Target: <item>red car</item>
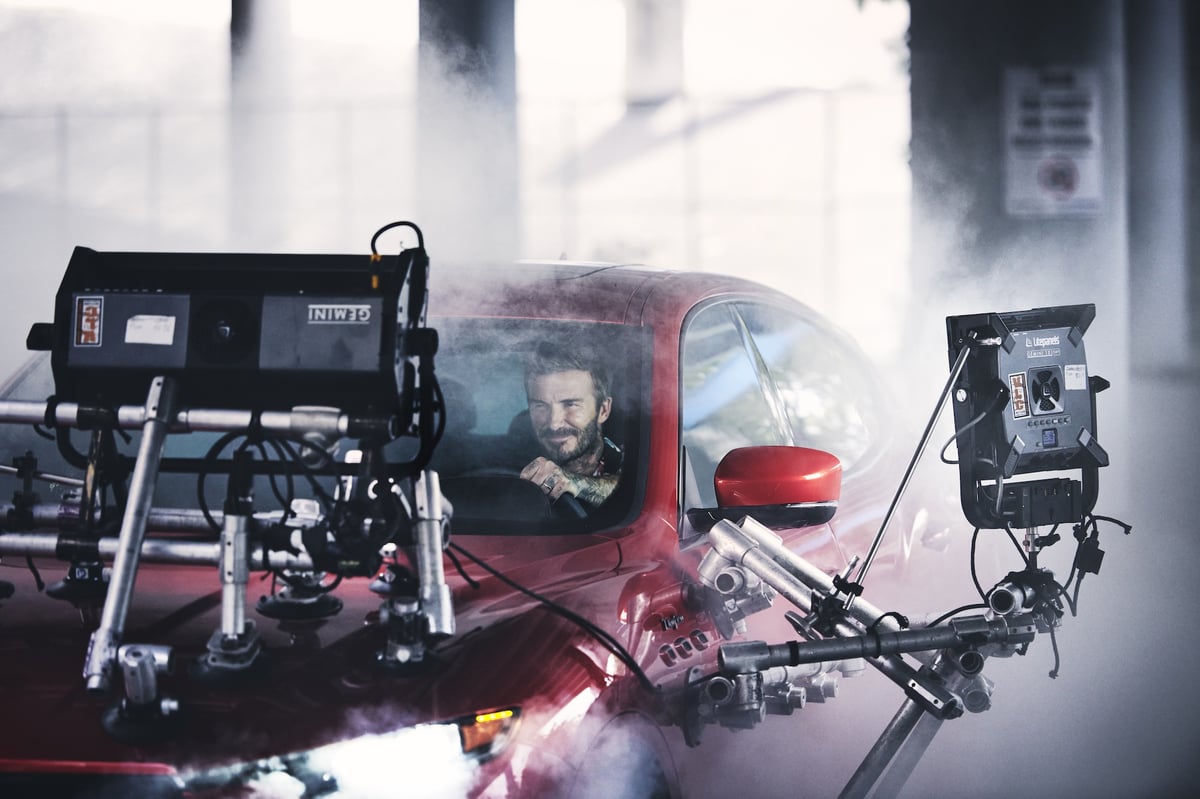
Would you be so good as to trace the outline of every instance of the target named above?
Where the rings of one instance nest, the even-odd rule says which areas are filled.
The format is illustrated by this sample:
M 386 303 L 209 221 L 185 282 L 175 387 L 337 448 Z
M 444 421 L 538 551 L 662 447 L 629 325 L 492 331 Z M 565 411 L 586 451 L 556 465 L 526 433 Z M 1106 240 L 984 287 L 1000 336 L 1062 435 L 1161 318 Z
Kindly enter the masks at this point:
M 113 530 L 88 556 L 78 544 L 81 481 L 96 477 L 59 459 L 64 447 L 12 425 L 2 429 L 16 463 L 7 530 L 1 534 L 0 650 L 0 796 L 34 795 L 657 796 L 678 795 L 674 750 L 698 741 L 713 705 L 698 709 L 689 684 L 714 671 L 719 645 L 729 637 L 779 637 L 785 604 L 727 574 L 705 574 L 706 530 L 718 519 L 752 515 L 779 531 L 787 545 L 831 573 L 868 548 L 900 474 L 890 448 L 888 406 L 866 360 L 846 337 L 805 306 L 765 286 L 732 277 L 624 266 L 551 263 L 461 270 L 434 264 L 429 277 L 428 327 L 437 332 L 436 373 L 447 424 L 429 464 L 439 478 L 423 499 L 445 503 L 449 541 L 438 563 L 413 563 L 404 546 L 386 548 L 379 569 L 343 580 L 302 557 L 329 511 L 316 502 L 259 482 L 253 500 L 256 536 L 278 536 L 271 547 L 252 537 L 248 583 L 256 641 L 233 653 L 214 649 L 238 581 L 219 572 L 221 535 L 197 520 L 199 512 L 220 527 L 220 475 L 164 474 L 158 484 L 112 681 L 81 677 L 111 574 Z M 525 369 L 530 353 L 548 342 L 588 348 L 607 368 L 610 400 L 596 431 L 604 437 L 611 493 L 592 504 L 553 499 L 552 481 L 521 477 L 539 452 L 538 435 L 561 443 L 579 430 L 540 431 Z M 6 401 L 42 402 L 54 390 L 47 359 L 41 357 L 4 387 Z M 414 599 L 439 605 L 441 627 L 417 644 L 402 631 Z M 217 434 L 168 435 L 165 458 L 196 456 Z M 904 558 L 919 530 L 903 513 L 890 529 L 890 557 Z M 412 583 L 432 571 L 446 590 L 430 595 Z M 415 439 L 402 436 L 386 448 L 409 458 Z M 273 453 L 260 442 L 242 449 L 262 458 Z M 818 691 L 829 675 L 814 675 L 806 689 Z M 68 455 L 88 436 L 78 430 Z M 336 459 L 354 446 L 342 440 Z

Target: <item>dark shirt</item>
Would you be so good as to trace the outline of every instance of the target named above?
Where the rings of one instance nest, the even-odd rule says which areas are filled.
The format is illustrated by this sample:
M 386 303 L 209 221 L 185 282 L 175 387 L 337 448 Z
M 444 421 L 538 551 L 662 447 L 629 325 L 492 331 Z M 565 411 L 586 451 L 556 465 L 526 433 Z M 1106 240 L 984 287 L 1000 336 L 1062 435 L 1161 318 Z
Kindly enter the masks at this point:
M 620 476 L 623 460 L 623 450 L 609 438 L 603 437 L 604 448 L 600 460 L 592 476 L 596 477 L 603 476 Z

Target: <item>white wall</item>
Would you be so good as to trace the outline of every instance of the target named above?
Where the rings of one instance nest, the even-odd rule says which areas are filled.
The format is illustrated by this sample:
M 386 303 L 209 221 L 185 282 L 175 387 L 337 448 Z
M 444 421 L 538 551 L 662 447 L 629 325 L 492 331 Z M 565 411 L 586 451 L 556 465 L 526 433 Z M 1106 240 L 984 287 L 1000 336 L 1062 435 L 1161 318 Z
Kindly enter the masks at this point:
M 18 364 L 29 323 L 49 318 L 54 290 L 75 244 L 101 249 L 363 251 L 379 225 L 415 215 L 421 193 L 478 191 L 467 174 L 434 184 L 417 186 L 415 95 L 416 0 L 265 3 L 270 23 L 282 28 L 254 92 L 230 96 L 227 3 L 207 1 L 2 0 L 0 10 L 0 268 L 12 286 L 0 338 L 0 372 Z M 886 356 L 891 312 L 906 293 L 908 249 L 907 93 L 903 43 L 907 3 L 763 0 L 691 0 L 684 4 L 684 97 L 652 110 L 625 111 L 624 0 L 517 0 L 521 256 L 629 260 L 677 268 L 735 272 L 778 286 L 832 315 Z M 434 260 L 456 258 L 458 243 L 488 241 L 487 219 L 462 219 L 462 229 L 427 242 Z M 488 148 L 487 114 L 459 94 L 467 135 L 453 146 Z

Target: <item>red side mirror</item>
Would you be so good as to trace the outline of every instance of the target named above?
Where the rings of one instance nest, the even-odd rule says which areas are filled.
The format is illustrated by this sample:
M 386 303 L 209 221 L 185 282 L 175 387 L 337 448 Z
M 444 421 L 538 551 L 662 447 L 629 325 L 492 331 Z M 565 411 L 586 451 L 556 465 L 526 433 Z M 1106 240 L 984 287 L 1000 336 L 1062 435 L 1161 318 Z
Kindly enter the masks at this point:
M 819 502 L 835 502 L 840 498 L 841 462 L 829 452 L 809 448 L 783 446 L 759 446 L 734 449 L 722 459 L 716 470 L 714 481 L 718 504 L 724 507 L 739 506 L 782 505 Z

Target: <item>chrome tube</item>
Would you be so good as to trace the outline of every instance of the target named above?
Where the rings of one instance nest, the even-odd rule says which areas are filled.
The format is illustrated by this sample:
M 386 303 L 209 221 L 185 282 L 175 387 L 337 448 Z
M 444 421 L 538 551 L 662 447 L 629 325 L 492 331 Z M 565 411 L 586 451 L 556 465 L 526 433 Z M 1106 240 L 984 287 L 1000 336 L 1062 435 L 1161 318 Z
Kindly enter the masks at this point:
M 142 543 L 140 560 L 149 563 L 217 567 L 221 561 L 221 543 L 215 540 L 146 537 Z M 53 533 L 17 532 L 0 532 L 0 556 L 46 558 L 57 558 L 62 537 Z M 284 569 L 310 572 L 314 567 L 311 558 L 305 553 L 272 552 L 266 553 L 258 549 L 248 554 L 247 562 L 251 571 L 272 571 Z M 118 547 L 118 538 L 107 537 L 92 541 L 102 562 L 110 563 L 114 560 Z
M 0 400 L 0 421 L 19 424 L 39 425 L 47 423 L 47 403 L 43 401 Z M 62 418 L 59 414 L 64 414 L 73 420 L 79 406 L 73 403 L 60 403 L 56 408 L 55 422 Z M 71 409 L 68 413 L 67 408 Z
M 737 564 L 743 564 L 754 572 L 765 582 L 806 614 L 812 613 L 813 593 L 801 578 L 780 563 L 742 528 L 726 520 L 721 520 L 708 533 L 710 542 L 720 555 Z M 944 717 L 950 717 L 961 712 L 956 697 L 929 682 L 897 654 L 878 657 L 869 657 L 865 660 L 899 686 L 925 711 Z M 863 635 L 864 631 L 847 620 L 834 623 L 834 632 L 841 637 L 855 637 Z M 802 558 L 779 545 L 779 549 L 788 553 L 791 564 L 822 577 L 826 582 L 830 579 Z
M 146 419 L 135 465 L 130 480 L 130 489 L 99 628 L 92 634 L 85 663 L 84 676 L 87 689 L 92 692 L 106 692 L 110 686 L 113 667 L 132 596 L 147 521 L 168 430 L 167 421 L 173 413 L 176 401 L 176 383 L 172 378 L 156 377 L 151 383 L 145 406 Z
M 36 471 L 32 473 L 32 477 L 45 482 L 54 483 L 76 487 L 82 487 L 84 484 L 84 480 L 79 478 L 64 476 L 48 473 L 41 471 Z M 19 475 L 20 471 L 15 467 L 4 465 L 0 465 L 0 473 L 15 476 Z
M 259 414 L 258 424 L 266 433 L 318 433 L 332 437 L 343 437 L 349 433 L 350 416 L 335 408 L 302 407 L 288 411 L 264 411 Z M 189 408 L 174 410 L 168 415 L 155 421 L 166 421 L 171 432 L 221 432 L 245 429 L 255 423 L 255 413 L 249 410 Z M 51 406 L 44 401 L 14 400 L 0 400 L 0 422 L 23 424 L 46 424 L 50 414 L 54 423 L 64 427 L 79 427 L 83 406 L 74 402 L 64 402 Z M 124 429 L 143 429 L 153 415 L 143 406 L 121 406 L 116 409 L 117 427 Z
M 887 793 L 879 792 L 880 796 L 894 796 L 901 789 L 941 726 L 943 719 L 925 713 L 920 704 L 909 697 L 902 704 L 839 795 L 839 799 L 860 799 L 867 796 L 887 771 Z M 953 674 L 953 668 L 942 652 L 934 661 L 931 668 L 936 677 L 943 678 Z
M 720 520 L 708 533 L 710 542 L 720 555 L 733 563 L 746 566 L 791 603 L 806 613 L 810 613 L 813 607 L 812 592 L 762 548 L 756 540 L 745 534 L 742 528 L 727 520 Z
M 247 520 L 245 516 L 229 513 L 225 518 L 220 540 L 220 580 L 222 587 L 222 603 L 221 634 L 234 639 L 244 633 L 246 625 L 246 589 L 249 579 L 249 568 L 247 548 Z
M 428 621 L 428 634 L 438 636 L 449 636 L 455 633 L 455 620 L 450 589 L 445 580 L 443 561 L 444 537 L 446 521 L 438 474 L 431 470 L 425 470 L 417 480 L 415 492 L 417 522 L 415 526 L 416 550 L 421 611 Z
M 832 578 L 808 561 L 785 547 L 778 535 L 749 516 L 742 523 L 741 532 L 752 540 L 792 575 L 813 590 L 827 596 L 833 595 L 836 591 Z M 900 629 L 898 622 L 891 616 L 884 617 L 884 611 L 861 597 L 854 597 L 847 609 L 849 614 L 865 626 L 870 626 L 878 621 L 877 628 L 883 632 L 894 632 Z
M 214 533 L 213 529 L 201 510 L 182 508 L 151 508 L 147 517 L 147 531 L 163 533 L 185 532 L 202 533 Z M 76 501 L 53 503 L 38 503 L 29 508 L 33 529 L 78 530 L 82 519 L 80 503 Z M 6 516 L 14 506 L 10 503 L 0 503 L 0 517 Z M 224 516 L 222 512 L 215 510 L 210 513 L 217 525 L 222 525 Z
M 926 715 L 923 709 L 911 699 L 906 699 L 839 795 L 839 799 L 861 799 L 867 796 L 880 777 L 909 738 L 920 721 Z

